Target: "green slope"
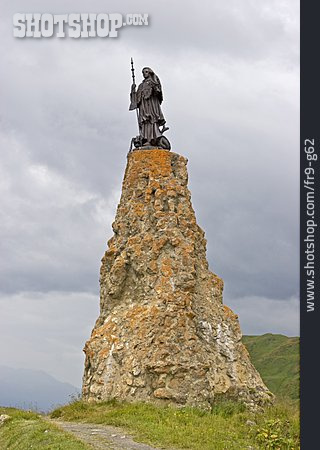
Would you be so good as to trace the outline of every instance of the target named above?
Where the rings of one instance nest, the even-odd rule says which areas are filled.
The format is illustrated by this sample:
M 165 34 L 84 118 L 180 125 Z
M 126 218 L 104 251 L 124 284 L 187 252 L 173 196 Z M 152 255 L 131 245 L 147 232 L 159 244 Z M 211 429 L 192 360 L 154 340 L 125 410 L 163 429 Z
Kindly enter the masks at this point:
M 288 337 L 278 334 L 272 334 L 268 333 L 260 336 L 243 336 L 242 340 L 249 352 L 252 362 L 260 374 L 263 380 L 267 386 L 276 396 L 289 398 L 295 400 L 299 399 L 299 337 Z
M 48 422 L 45 418 L 34 412 L 28 411 L 24 411 L 13 408 L 5 408 L 0 406 L 0 415 L 6 415 L 10 417 L 0 427 L 0 450 L 24 450 L 28 449 L 37 450 L 90 450 L 92 447 L 83 443 L 73 436 L 62 431 L 54 425 Z

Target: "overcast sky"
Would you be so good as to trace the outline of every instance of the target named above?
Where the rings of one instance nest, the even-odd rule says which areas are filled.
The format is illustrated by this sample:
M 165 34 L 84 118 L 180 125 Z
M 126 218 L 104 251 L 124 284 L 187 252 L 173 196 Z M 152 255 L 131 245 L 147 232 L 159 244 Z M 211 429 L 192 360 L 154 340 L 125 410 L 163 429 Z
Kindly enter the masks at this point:
M 224 302 L 238 314 L 243 334 L 280 333 L 293 336 L 299 333 L 298 302 L 298 273 L 299 49 L 299 4 L 297 0 L 244 0 L 126 1 L 13 0 L 1 2 L 0 44 L 2 69 L 0 75 L 1 95 L 0 116 L 1 163 L 0 168 L 1 280 L 0 302 L 1 364 L 13 367 L 43 369 L 59 379 L 80 386 L 83 368 L 82 348 L 98 315 L 100 261 L 112 232 L 111 227 L 119 197 L 130 139 L 137 133 L 135 113 L 128 110 L 131 79 L 130 56 L 134 57 L 139 82 L 142 68 L 149 65 L 160 76 L 164 93 L 163 111 L 170 129 L 167 135 L 172 144 L 172 150 L 188 158 L 189 186 L 198 222 L 205 232 L 208 243 L 207 252 L 210 268 L 225 280 Z M 19 39 L 13 37 L 12 15 L 18 12 L 62 13 L 83 12 L 149 13 L 150 26 L 123 28 L 116 39 Z

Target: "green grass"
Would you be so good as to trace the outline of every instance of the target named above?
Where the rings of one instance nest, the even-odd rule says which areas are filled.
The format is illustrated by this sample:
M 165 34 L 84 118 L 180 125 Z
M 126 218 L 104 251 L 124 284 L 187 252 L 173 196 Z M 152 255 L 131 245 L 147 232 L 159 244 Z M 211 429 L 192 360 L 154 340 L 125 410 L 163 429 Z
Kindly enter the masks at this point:
M 299 449 L 299 414 L 297 406 L 282 401 L 260 413 L 253 413 L 247 410 L 240 403 L 222 402 L 216 405 L 211 412 L 207 412 L 192 408 L 185 408 L 157 407 L 151 404 L 118 402 L 88 403 L 81 401 L 76 401 L 68 405 L 57 409 L 51 413 L 51 418 L 60 418 L 67 421 L 86 422 L 98 424 L 105 424 L 123 427 L 132 433 L 136 440 L 156 446 L 185 449 L 206 450 L 236 450 L 247 449 L 251 446 L 257 449 L 264 448 Z M 275 440 L 274 434 L 282 446 L 271 446 Z
M 5 450 L 24 450 L 28 449 L 37 450 L 87 450 L 90 448 L 70 435 L 61 431 L 56 427 L 48 423 L 40 416 L 34 412 L 23 411 L 12 408 L 0 408 L 0 414 L 6 414 L 10 416 L 10 419 L 0 426 L 0 449 Z
M 249 352 L 251 360 L 254 365 L 259 372 L 263 380 L 267 386 L 276 396 L 280 397 L 289 398 L 297 401 L 299 398 L 299 337 L 288 337 L 277 334 L 266 334 L 261 336 L 243 336 L 243 341 Z

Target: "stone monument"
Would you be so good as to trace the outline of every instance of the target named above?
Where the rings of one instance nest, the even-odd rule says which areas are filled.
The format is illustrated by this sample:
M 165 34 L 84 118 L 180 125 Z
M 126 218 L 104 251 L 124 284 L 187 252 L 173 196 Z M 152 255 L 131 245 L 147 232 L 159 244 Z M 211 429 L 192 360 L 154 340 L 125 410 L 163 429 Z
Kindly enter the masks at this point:
M 100 314 L 84 350 L 86 356 L 82 393 L 84 399 L 90 401 L 101 401 L 113 398 L 130 401 L 144 401 L 163 404 L 190 405 L 208 408 L 219 398 L 239 400 L 252 407 L 270 402 L 273 396 L 265 386 L 259 374 L 250 361 L 248 353 L 241 341 L 241 333 L 237 317 L 222 301 L 223 280 L 210 271 L 206 257 L 206 241 L 203 230 L 197 224 L 188 187 L 187 160 L 183 156 L 162 148 L 154 148 L 157 140 L 157 127 L 161 126 L 162 120 L 140 126 L 140 146 L 129 152 L 120 201 L 112 227 L 115 235 L 108 241 L 108 248 L 103 257 L 100 274 Z M 143 107 L 137 117 L 143 116 Z

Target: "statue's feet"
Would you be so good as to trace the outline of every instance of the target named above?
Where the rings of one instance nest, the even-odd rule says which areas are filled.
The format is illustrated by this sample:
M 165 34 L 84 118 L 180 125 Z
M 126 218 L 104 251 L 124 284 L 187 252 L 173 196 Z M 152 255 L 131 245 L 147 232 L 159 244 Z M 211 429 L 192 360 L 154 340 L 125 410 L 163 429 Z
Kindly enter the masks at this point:
M 160 129 L 161 134 L 162 134 L 168 130 L 169 130 L 169 127 L 163 126 L 161 130 Z

